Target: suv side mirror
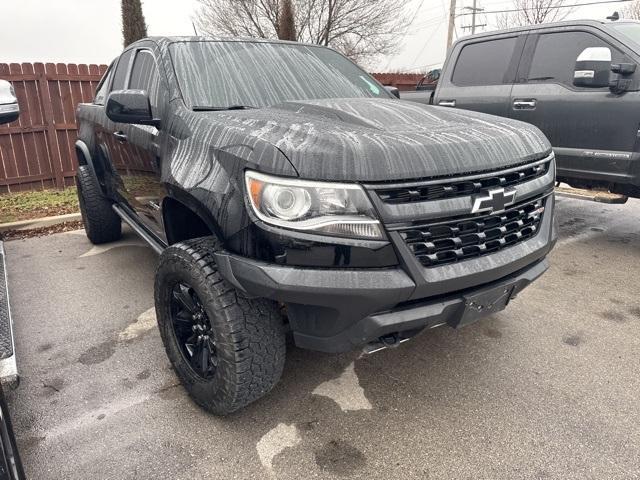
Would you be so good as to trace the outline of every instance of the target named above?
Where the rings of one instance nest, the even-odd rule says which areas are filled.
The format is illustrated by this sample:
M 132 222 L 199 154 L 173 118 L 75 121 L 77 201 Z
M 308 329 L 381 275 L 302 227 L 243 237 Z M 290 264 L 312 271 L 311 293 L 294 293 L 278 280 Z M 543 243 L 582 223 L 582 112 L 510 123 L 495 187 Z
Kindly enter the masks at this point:
M 106 105 L 106 114 L 109 119 L 117 123 L 122 123 L 143 125 L 160 126 L 160 120 L 153 118 L 149 97 L 146 91 L 140 90 L 116 90 L 109 94 Z
M 399 99 L 400 97 L 400 92 L 398 88 L 393 86 L 385 86 L 384 88 L 390 93 L 394 96 Z
M 18 119 L 19 115 L 19 105 L 12 85 L 7 80 L 0 80 L 0 124 L 9 123 Z
M 609 86 L 609 77 L 611 69 L 611 50 L 606 47 L 587 47 L 578 57 L 575 65 L 573 85 L 577 87 L 581 87 L 600 88 Z

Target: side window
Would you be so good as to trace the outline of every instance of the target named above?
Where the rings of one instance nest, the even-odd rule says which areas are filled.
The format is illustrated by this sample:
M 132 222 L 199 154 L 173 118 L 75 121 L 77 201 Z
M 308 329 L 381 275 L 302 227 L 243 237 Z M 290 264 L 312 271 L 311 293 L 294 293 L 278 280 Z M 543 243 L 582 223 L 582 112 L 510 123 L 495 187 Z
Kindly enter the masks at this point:
M 128 68 L 133 50 L 129 50 L 122 53 L 120 57 L 114 74 L 114 78 L 112 86 L 111 91 L 117 90 L 121 90 L 125 88 L 125 84 Z
M 160 89 L 160 78 L 155 60 L 151 52 L 147 50 L 139 50 L 136 55 L 130 77 L 129 84 L 127 88 L 131 89 L 146 90 L 149 96 L 152 109 L 155 113 L 160 101 L 159 97 Z
M 518 37 L 510 37 L 465 45 L 462 49 L 456 63 L 453 74 L 452 81 L 456 86 L 478 86 L 499 85 L 505 83 L 505 77 L 512 58 Z
M 572 32 L 562 32 L 543 34 L 539 36 L 527 78 L 529 83 L 559 83 L 573 88 L 573 78 L 576 61 L 581 52 L 588 47 L 607 47 L 611 52 L 613 63 L 623 61 L 624 55 L 605 41 L 588 32 L 574 31 Z
M 102 78 L 100 82 L 97 87 L 96 92 L 93 103 L 97 105 L 104 105 L 106 97 L 107 91 L 113 71 L 113 63 L 112 63 Z

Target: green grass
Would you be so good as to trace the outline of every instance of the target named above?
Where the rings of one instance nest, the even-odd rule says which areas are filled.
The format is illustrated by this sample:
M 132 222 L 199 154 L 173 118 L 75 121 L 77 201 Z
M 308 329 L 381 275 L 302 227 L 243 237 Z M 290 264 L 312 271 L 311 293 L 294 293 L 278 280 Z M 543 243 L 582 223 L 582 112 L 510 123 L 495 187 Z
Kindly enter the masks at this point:
M 12 193 L 0 195 L 0 223 L 4 223 L 22 220 L 73 213 L 79 211 L 76 191 L 76 187 L 68 187 L 64 190 L 49 190 Z

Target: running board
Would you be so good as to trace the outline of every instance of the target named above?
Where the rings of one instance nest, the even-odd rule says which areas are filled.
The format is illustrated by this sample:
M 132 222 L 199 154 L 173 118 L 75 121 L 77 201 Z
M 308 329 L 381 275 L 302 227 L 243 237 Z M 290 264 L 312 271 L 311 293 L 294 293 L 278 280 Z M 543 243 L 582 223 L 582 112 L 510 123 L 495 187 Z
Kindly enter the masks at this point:
M 566 187 L 555 187 L 555 194 L 561 197 L 572 198 L 608 204 L 623 204 L 627 202 L 628 197 L 624 195 L 612 193 L 604 190 L 591 190 Z
M 129 225 L 134 231 L 138 235 L 158 254 L 161 254 L 165 247 L 157 240 L 145 229 L 141 226 L 120 206 L 114 203 L 111 208 L 119 215 L 121 219 Z
M 0 341 L 0 381 L 10 388 L 15 388 L 18 384 L 19 379 L 17 368 L 13 330 L 13 324 L 10 307 L 8 287 L 7 274 L 4 245 L 0 240 Z

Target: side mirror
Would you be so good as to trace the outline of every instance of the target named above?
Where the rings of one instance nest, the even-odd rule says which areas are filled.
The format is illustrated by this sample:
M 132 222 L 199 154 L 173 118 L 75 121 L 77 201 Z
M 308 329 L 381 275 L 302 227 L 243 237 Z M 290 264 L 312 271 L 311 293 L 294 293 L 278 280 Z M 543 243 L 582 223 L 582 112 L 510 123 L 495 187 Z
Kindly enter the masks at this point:
M 384 88 L 390 93 L 399 99 L 400 97 L 400 92 L 398 88 L 397 87 L 389 86 L 385 86 Z
M 7 80 L 0 80 L 0 124 L 9 123 L 18 119 L 20 111 L 19 110 L 19 105 L 12 85 Z
M 437 83 L 423 83 L 418 85 L 416 88 L 417 91 L 435 91 L 436 87 L 437 87 Z
M 611 69 L 611 52 L 609 48 L 605 47 L 587 47 L 578 57 L 575 65 L 573 85 L 577 87 L 581 87 L 600 88 L 609 86 L 609 77 Z
M 161 120 L 153 118 L 149 97 L 146 91 L 140 90 L 116 90 L 109 94 L 106 105 L 106 114 L 109 119 L 117 123 L 122 123 L 154 126 L 158 128 Z

